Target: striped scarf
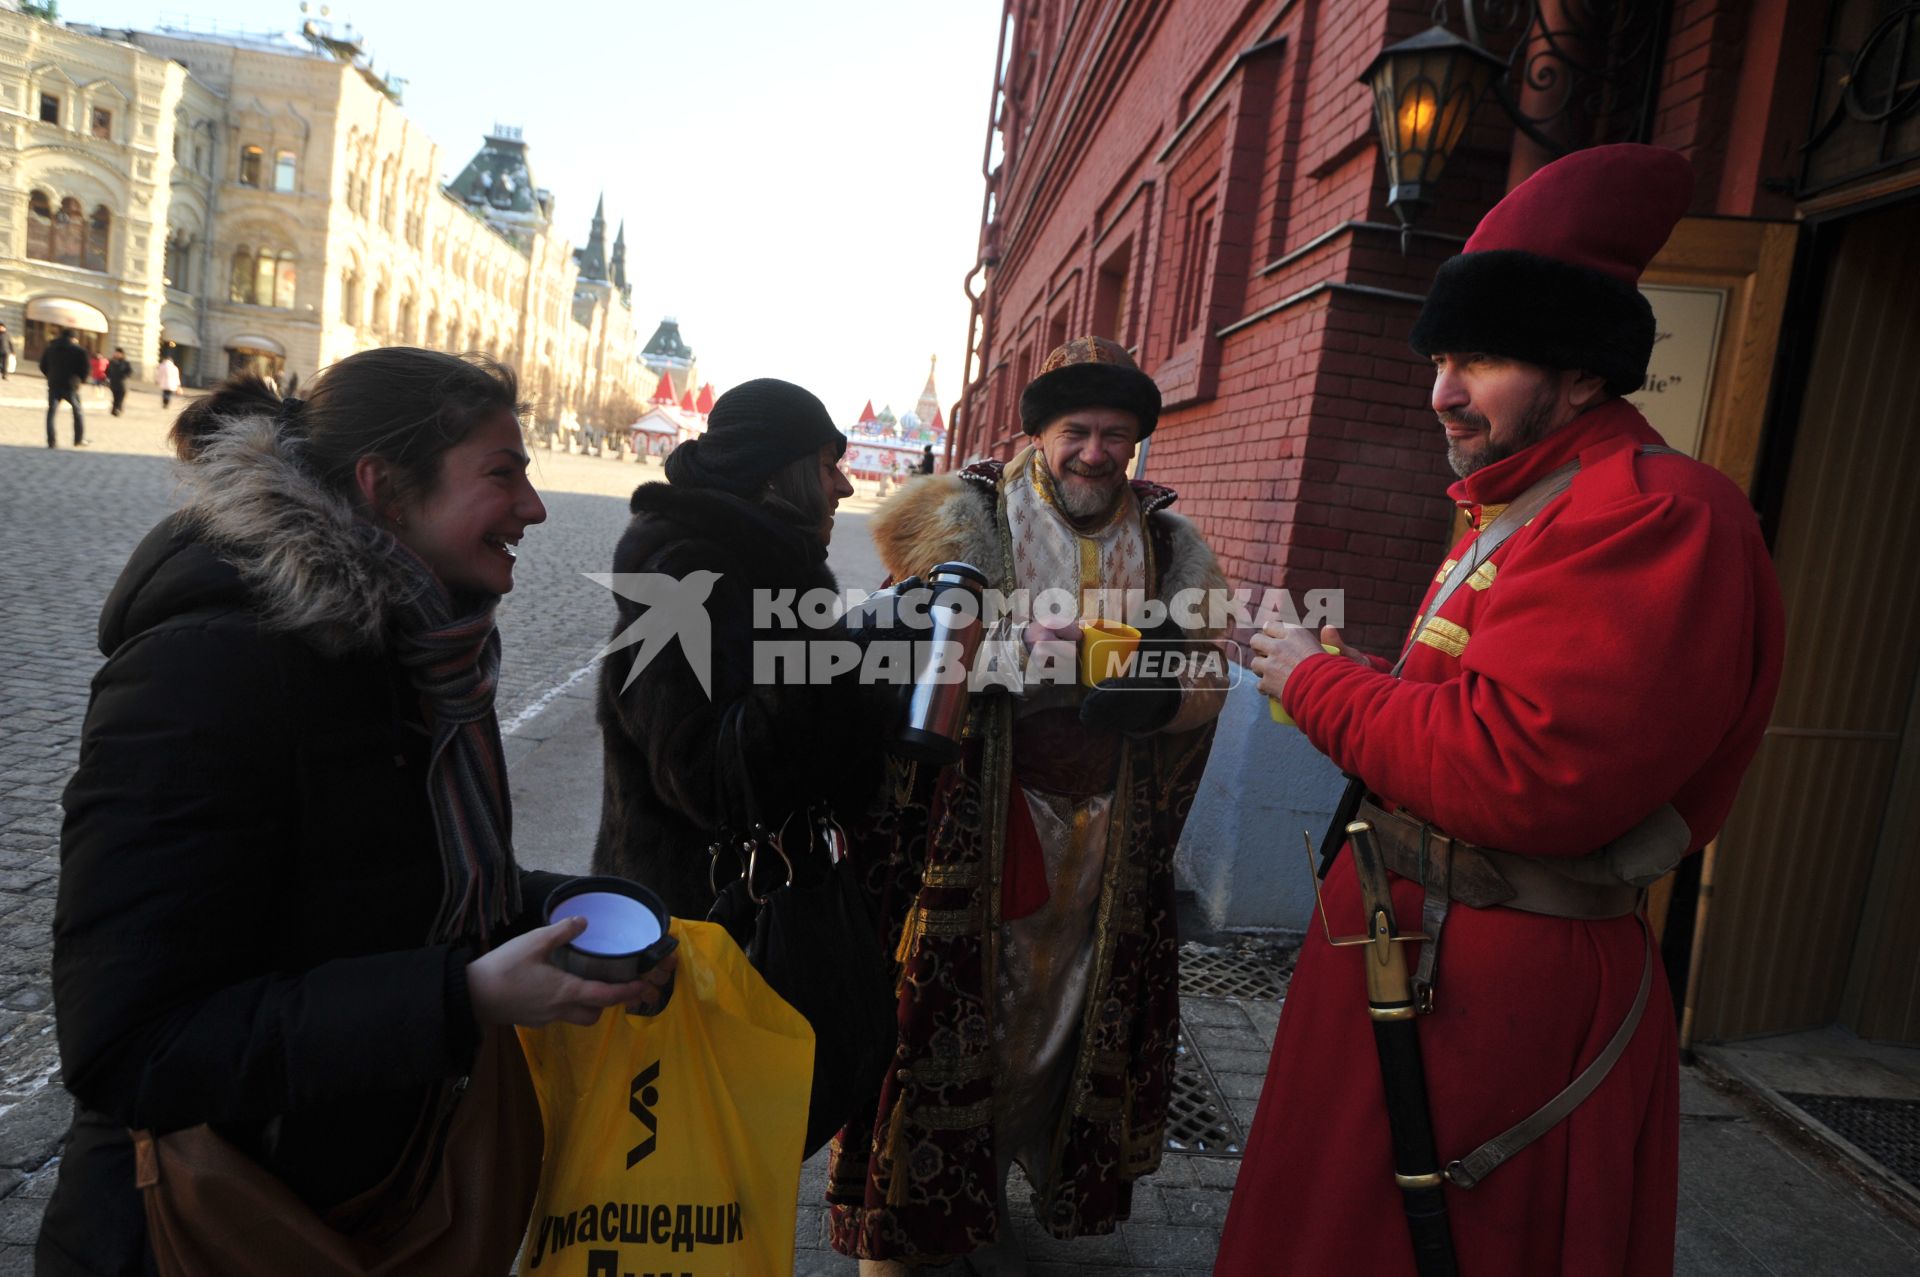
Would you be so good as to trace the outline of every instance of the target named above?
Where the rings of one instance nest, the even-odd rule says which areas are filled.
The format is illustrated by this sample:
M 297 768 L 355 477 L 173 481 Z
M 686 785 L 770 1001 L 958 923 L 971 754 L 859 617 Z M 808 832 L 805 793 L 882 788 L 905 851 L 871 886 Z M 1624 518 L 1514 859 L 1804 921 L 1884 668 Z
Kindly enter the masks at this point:
M 394 650 L 428 711 L 431 739 L 427 787 L 437 829 L 445 886 L 431 937 L 436 943 L 474 937 L 484 946 L 520 908 L 519 878 L 511 847 L 511 805 L 495 705 L 501 644 L 494 618 L 495 598 L 465 616 L 454 617 L 452 597 L 422 561 L 403 547 L 396 547 L 395 564 L 419 576 L 418 587 L 394 613 Z

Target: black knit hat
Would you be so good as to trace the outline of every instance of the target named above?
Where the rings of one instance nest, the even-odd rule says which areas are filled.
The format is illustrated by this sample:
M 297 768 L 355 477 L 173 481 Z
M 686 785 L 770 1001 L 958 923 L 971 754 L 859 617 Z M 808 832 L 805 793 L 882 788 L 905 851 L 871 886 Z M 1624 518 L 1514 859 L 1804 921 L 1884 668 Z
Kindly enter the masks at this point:
M 1161 392 L 1153 379 L 1139 369 L 1123 347 L 1108 339 L 1090 336 L 1071 340 L 1048 354 L 1040 373 L 1024 389 L 1019 403 L 1024 432 L 1037 436 L 1045 425 L 1066 412 L 1085 407 L 1112 407 L 1133 413 L 1139 422 L 1139 439 L 1144 439 L 1154 431 L 1161 407 Z
M 1642 386 L 1655 339 L 1654 315 L 1636 283 L 1689 206 L 1695 180 L 1690 163 L 1675 150 L 1636 144 L 1618 144 L 1577 151 L 1545 166 L 1516 187 L 1481 222 L 1461 253 L 1441 265 L 1410 335 L 1410 344 L 1419 354 L 1484 352 L 1556 369 L 1578 369 L 1599 375 L 1613 395 L 1628 395 Z
M 834 425 L 822 401 L 804 388 L 782 380 L 762 377 L 736 386 L 720 396 L 709 414 L 706 434 L 679 444 L 667 458 L 665 470 L 668 481 L 678 486 L 713 488 L 744 496 L 762 487 L 769 478 L 789 463 L 829 445 L 836 449 L 836 456 L 845 454 L 846 438 Z

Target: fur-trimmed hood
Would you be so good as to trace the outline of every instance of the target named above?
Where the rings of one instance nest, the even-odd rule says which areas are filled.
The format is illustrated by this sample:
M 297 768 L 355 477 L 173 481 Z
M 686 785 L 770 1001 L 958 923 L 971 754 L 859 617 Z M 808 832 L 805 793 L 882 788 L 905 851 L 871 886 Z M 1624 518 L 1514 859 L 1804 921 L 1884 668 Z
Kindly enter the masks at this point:
M 361 518 L 351 502 L 322 488 L 301 462 L 301 443 L 268 417 L 225 418 L 194 461 L 178 467 L 183 507 L 155 529 L 135 552 L 107 601 L 100 624 L 100 646 L 107 655 L 128 639 L 179 613 L 223 606 L 253 610 L 267 630 L 294 635 L 327 657 L 374 650 L 384 646 L 396 610 L 423 588 L 418 564 L 389 534 Z
M 964 471 L 909 479 L 897 494 L 874 514 L 868 527 L 891 580 L 922 574 L 941 562 L 956 560 L 981 565 L 992 577 L 999 573 L 1001 560 L 997 500 L 1003 465 L 994 461 L 970 467 Z M 1189 520 L 1164 508 L 1176 498 L 1172 489 L 1135 482 L 1135 491 L 1162 551 L 1158 597 L 1167 598 L 1188 589 L 1224 590 L 1227 582 L 1207 542 Z

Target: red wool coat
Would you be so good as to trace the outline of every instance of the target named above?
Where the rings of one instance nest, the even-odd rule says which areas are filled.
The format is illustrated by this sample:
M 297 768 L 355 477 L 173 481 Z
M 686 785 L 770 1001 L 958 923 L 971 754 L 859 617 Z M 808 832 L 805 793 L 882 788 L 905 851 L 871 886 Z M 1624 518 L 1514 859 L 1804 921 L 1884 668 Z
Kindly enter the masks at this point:
M 1668 801 L 1687 819 L 1696 851 L 1720 829 L 1765 726 L 1780 676 L 1783 630 L 1777 582 L 1752 509 L 1740 490 L 1709 467 L 1679 455 L 1635 455 L 1660 438 L 1628 403 L 1613 400 L 1538 444 L 1460 481 L 1449 491 L 1480 524 L 1545 474 L 1577 456 L 1582 466 L 1570 490 L 1509 539 L 1447 603 L 1397 679 L 1334 655 L 1310 657 L 1288 679 L 1283 700 L 1313 744 L 1380 795 L 1468 841 L 1530 856 L 1574 856 L 1598 848 Z M 1222 1277 L 1412 1272 L 1359 957 L 1327 946 L 1316 919 L 1293 978 L 1215 1272 Z M 1634 918 L 1588 922 L 1455 905 L 1445 926 L 1433 1013 L 1419 1020 L 1440 1159 L 1459 1158 L 1554 1097 L 1600 1050 L 1631 1007 L 1647 952 Z M 1601 1086 L 1571 1116 L 1470 1191 L 1446 1189 L 1461 1270 L 1470 1274 L 1664 1274 L 1672 1272 L 1678 1160 L 1678 1079 L 1672 996 L 1658 972 L 1636 1036 Z M 1365 930 L 1351 858 L 1341 855 L 1323 887 L 1336 934 Z M 1393 895 L 1402 929 L 1420 929 L 1420 887 L 1396 878 Z M 1471 533 L 1452 554 L 1471 554 Z

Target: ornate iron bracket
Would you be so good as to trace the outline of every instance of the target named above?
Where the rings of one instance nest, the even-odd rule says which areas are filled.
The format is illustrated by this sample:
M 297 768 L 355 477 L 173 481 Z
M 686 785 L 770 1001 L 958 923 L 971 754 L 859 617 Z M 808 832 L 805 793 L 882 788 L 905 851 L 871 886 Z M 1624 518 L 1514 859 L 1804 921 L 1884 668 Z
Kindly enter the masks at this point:
M 1518 130 L 1556 156 L 1600 142 L 1643 141 L 1650 135 L 1666 39 L 1669 4 L 1664 0 L 1458 0 L 1466 38 L 1506 62 L 1509 73 L 1491 91 Z M 1450 0 L 1435 0 L 1435 23 L 1447 24 Z
M 1920 3 L 1896 4 L 1877 16 L 1874 11 L 1882 6 L 1860 0 L 1837 0 L 1830 11 L 1828 37 L 1820 51 L 1822 73 L 1807 137 L 1798 193 L 1805 195 L 1911 161 L 1920 153 L 1920 140 L 1904 125 L 1920 108 Z

